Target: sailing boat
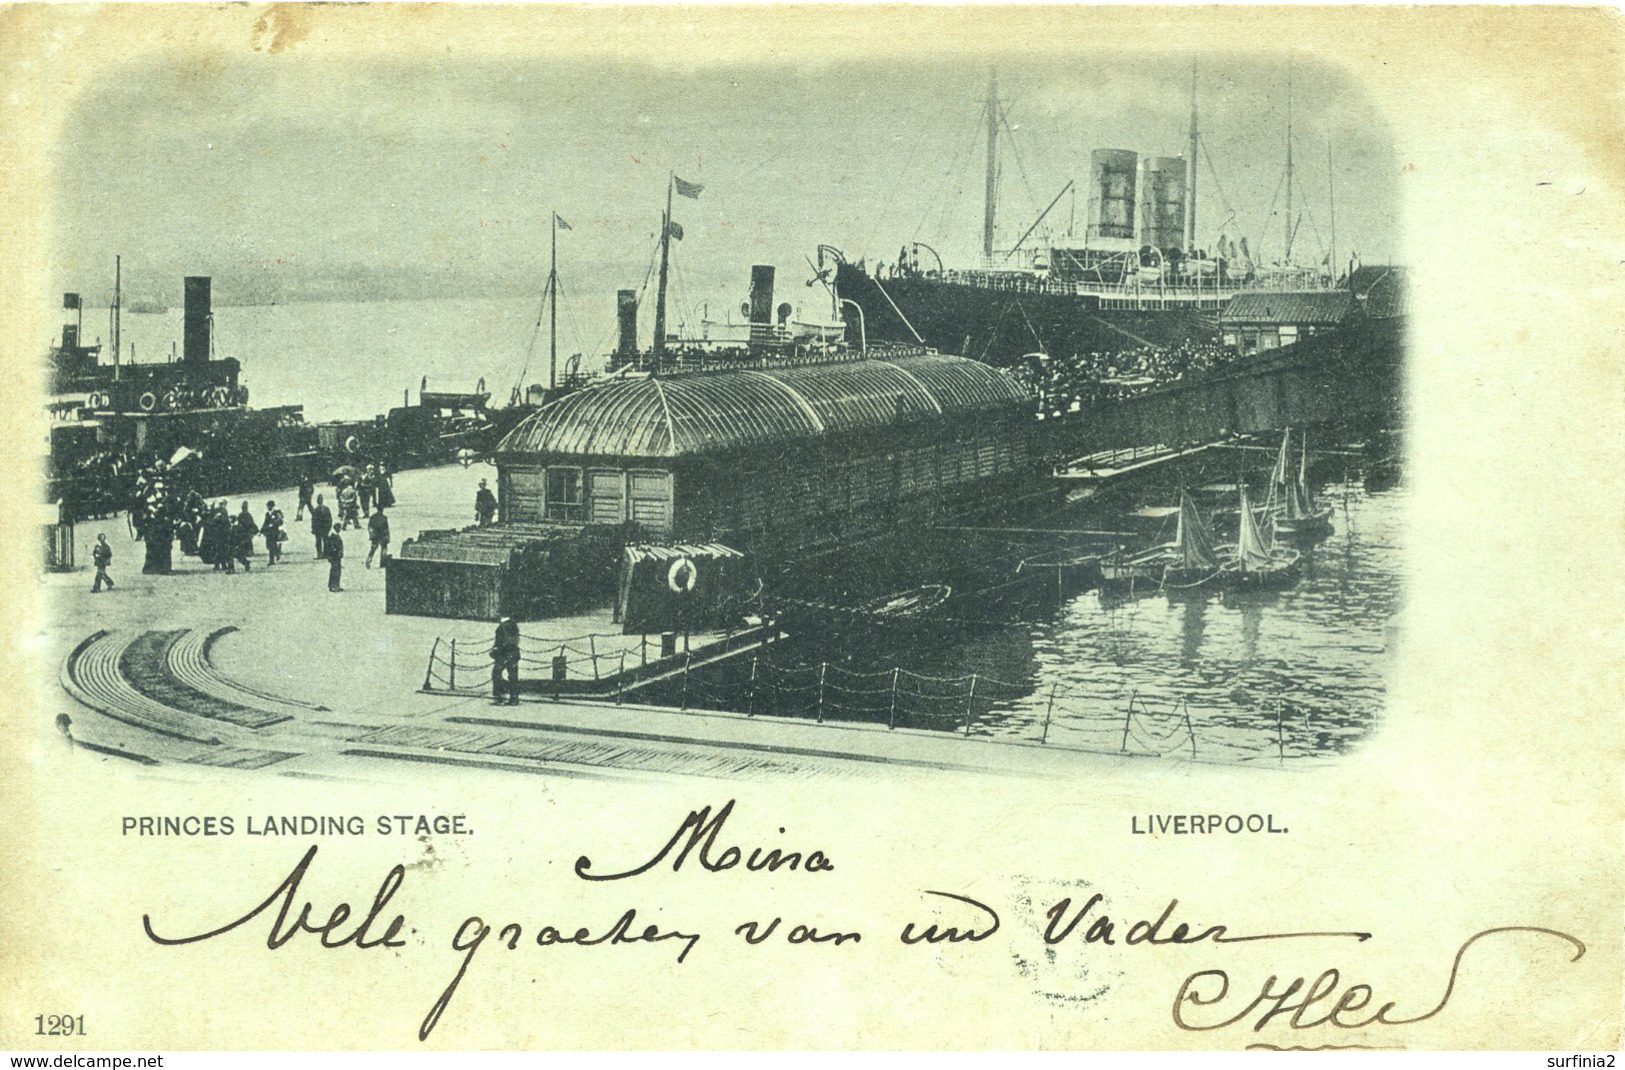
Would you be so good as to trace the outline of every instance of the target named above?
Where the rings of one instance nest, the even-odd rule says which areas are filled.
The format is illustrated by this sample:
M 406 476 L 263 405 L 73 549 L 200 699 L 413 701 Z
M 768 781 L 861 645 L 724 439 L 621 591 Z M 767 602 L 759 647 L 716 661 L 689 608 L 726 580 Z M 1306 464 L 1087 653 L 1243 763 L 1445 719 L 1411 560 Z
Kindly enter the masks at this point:
M 1299 551 L 1275 545 L 1273 535 L 1268 525 L 1261 529 L 1244 485 L 1240 489 L 1240 525 L 1237 543 L 1234 548 L 1225 548 L 1220 552 L 1226 559 L 1223 567 L 1227 586 L 1242 589 L 1268 589 L 1287 585 L 1297 578 L 1300 560 Z
M 1214 547 L 1212 533 L 1188 493 L 1181 492 L 1177 528 L 1174 540 L 1135 554 L 1101 561 L 1102 585 L 1146 584 L 1164 588 L 1191 588 L 1203 586 L 1220 578 L 1222 565 Z
M 1324 536 L 1332 531 L 1332 506 L 1321 506 L 1316 503 L 1307 476 L 1307 431 L 1303 433 L 1298 470 L 1295 477 L 1289 473 L 1290 429 L 1285 434 L 1271 481 L 1271 497 L 1280 492 L 1280 501 L 1272 502 L 1275 532 L 1283 536 L 1309 538 Z

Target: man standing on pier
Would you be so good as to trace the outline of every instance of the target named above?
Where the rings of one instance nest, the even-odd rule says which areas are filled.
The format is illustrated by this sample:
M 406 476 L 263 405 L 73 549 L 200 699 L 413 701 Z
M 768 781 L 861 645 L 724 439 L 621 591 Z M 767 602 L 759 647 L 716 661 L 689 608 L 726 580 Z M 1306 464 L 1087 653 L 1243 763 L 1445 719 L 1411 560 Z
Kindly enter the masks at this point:
M 337 593 L 343 590 L 341 584 L 343 560 L 345 551 L 341 525 L 334 524 L 326 541 L 326 552 L 330 565 L 328 588 L 330 592 Z
M 360 510 L 362 516 L 366 517 L 370 515 L 377 483 L 377 476 L 375 464 L 368 463 L 358 482 L 358 487 Z
M 326 557 L 326 546 L 328 533 L 334 529 L 333 517 L 330 509 L 325 505 L 323 496 L 318 494 L 315 499 L 315 504 L 312 508 L 310 520 L 311 530 L 315 540 L 315 559 L 319 561 Z
M 283 530 L 284 520 L 283 515 L 273 500 L 266 503 L 266 511 L 264 519 L 260 527 L 260 531 L 264 538 L 268 557 L 267 566 L 273 565 L 281 559 L 281 543 L 286 536 Z
M 506 705 L 518 705 L 518 674 L 520 655 L 520 638 L 518 626 L 511 617 L 503 617 L 495 630 L 491 652 L 492 662 L 492 704 L 502 705 L 505 690 L 507 695 Z
M 97 544 L 93 547 L 92 558 L 96 569 L 92 593 L 99 593 L 104 582 L 110 590 L 117 586 L 107 572 L 107 568 L 112 559 L 112 552 L 110 546 L 107 542 L 105 533 L 99 533 Z
M 301 477 L 298 489 L 298 503 L 295 520 L 296 522 L 302 520 L 307 509 L 314 513 L 314 507 L 312 503 L 312 496 L 314 492 L 314 483 L 308 472 Z
M 487 480 L 481 478 L 476 496 L 476 514 L 478 525 L 482 527 L 491 525 L 498 509 L 498 503 L 495 496 L 488 487 Z

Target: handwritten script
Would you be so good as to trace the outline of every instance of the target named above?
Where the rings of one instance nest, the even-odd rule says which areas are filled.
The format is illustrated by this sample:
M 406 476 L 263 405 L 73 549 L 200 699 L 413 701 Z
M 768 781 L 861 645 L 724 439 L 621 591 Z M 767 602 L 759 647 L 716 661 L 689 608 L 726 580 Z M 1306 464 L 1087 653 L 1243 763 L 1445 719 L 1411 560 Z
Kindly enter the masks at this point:
M 1585 954 L 1585 944 L 1569 934 L 1535 925 L 1485 929 L 1468 937 L 1458 948 L 1438 996 L 1423 1011 L 1403 1012 L 1400 999 L 1380 999 L 1371 985 L 1347 980 L 1339 967 L 1284 982 L 1273 974 L 1256 988 L 1235 992 L 1227 969 L 1208 968 L 1188 975 L 1172 998 L 1171 1023 L 1182 1031 L 1213 1031 L 1249 1027 L 1254 1034 L 1275 1023 L 1295 1031 L 1405 1026 L 1442 1014 L 1453 996 L 1464 956 L 1481 941 L 1523 934 L 1562 945 L 1575 962 Z M 398 863 L 385 874 L 367 907 L 359 910 L 346 901 L 321 909 L 300 890 L 319 853 L 313 843 L 281 881 L 255 906 L 213 927 L 185 936 L 143 914 L 145 936 L 158 945 L 175 946 L 219 939 L 268 918 L 264 945 L 272 952 L 303 936 L 325 949 L 367 951 L 406 947 L 407 915 L 392 906 L 406 879 L 406 867 Z M 418 1026 L 419 1040 L 427 1040 L 446 1013 L 467 974 L 485 947 L 516 951 L 523 945 L 613 949 L 638 946 L 668 948 L 676 964 L 685 963 L 703 941 L 701 931 L 640 921 L 640 911 L 652 912 L 649 904 L 614 905 L 594 925 L 505 921 L 499 924 L 474 913 L 460 923 L 448 943 L 454 957 L 449 977 Z M 1239 934 L 1223 923 L 1194 924 L 1180 919 L 1180 900 L 1173 898 L 1154 916 L 1116 916 L 1103 910 L 1107 898 L 1098 892 L 1080 904 L 1067 897 L 1051 904 L 1034 923 L 1045 946 L 1124 947 L 1155 954 L 1161 947 L 1321 940 L 1331 947 L 1371 940 L 1370 932 L 1307 929 Z M 644 860 L 604 867 L 583 853 L 574 864 L 574 876 L 589 882 L 629 882 L 658 869 L 707 875 L 738 869 L 748 873 L 796 873 L 815 880 L 836 870 L 834 859 L 823 849 L 796 850 L 734 843 L 725 829 L 736 805 L 732 800 L 714 811 L 710 806 L 688 813 L 668 840 Z M 983 945 L 1000 933 L 1003 922 L 997 906 L 958 892 L 925 890 L 921 893 L 950 915 L 903 919 L 889 939 L 898 946 Z M 842 949 L 843 954 L 857 954 L 867 934 L 849 929 L 820 929 L 775 918 L 743 920 L 730 931 L 746 949 L 771 941 Z

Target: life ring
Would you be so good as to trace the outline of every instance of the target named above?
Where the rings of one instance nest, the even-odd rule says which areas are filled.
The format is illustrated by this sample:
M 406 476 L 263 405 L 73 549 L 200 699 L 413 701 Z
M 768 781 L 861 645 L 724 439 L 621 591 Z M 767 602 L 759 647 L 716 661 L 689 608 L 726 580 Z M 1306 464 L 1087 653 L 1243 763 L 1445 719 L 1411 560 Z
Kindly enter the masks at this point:
M 180 399 L 179 392 L 173 389 L 166 393 L 164 400 L 164 407 L 169 410 L 174 410 L 179 407 L 178 403 Z
M 673 562 L 668 571 L 667 580 L 668 586 L 673 593 L 685 594 L 693 591 L 697 582 L 698 570 L 694 562 L 686 556 L 679 558 Z
M 359 450 L 359 442 L 357 436 L 353 435 L 348 436 L 343 445 L 346 452 L 354 455 Z
M 241 385 L 237 388 L 236 395 L 236 400 L 237 404 L 246 406 L 249 398 L 249 392 L 246 385 Z
M 229 394 L 227 388 L 223 386 L 216 386 L 210 393 L 210 402 L 213 407 L 225 407 L 229 402 Z
M 156 406 L 157 402 L 157 398 L 153 392 L 147 391 L 142 394 L 138 400 L 138 404 L 142 411 L 148 412 L 152 412 Z

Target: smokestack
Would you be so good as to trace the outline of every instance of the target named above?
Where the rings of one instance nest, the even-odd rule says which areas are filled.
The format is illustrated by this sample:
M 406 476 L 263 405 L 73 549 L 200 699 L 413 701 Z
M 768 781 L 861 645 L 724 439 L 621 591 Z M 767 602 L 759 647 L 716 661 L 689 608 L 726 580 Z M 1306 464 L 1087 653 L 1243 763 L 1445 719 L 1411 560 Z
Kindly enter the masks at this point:
M 619 289 L 617 293 L 618 342 L 616 351 L 618 355 L 624 358 L 634 357 L 638 353 L 637 332 L 637 291 L 628 289 Z
M 206 276 L 189 276 L 184 278 L 184 298 L 183 363 L 206 363 L 210 360 L 212 325 L 211 294 L 211 278 Z
M 775 268 L 770 265 L 752 265 L 751 274 L 749 320 L 752 325 L 771 325 L 772 319 Z

